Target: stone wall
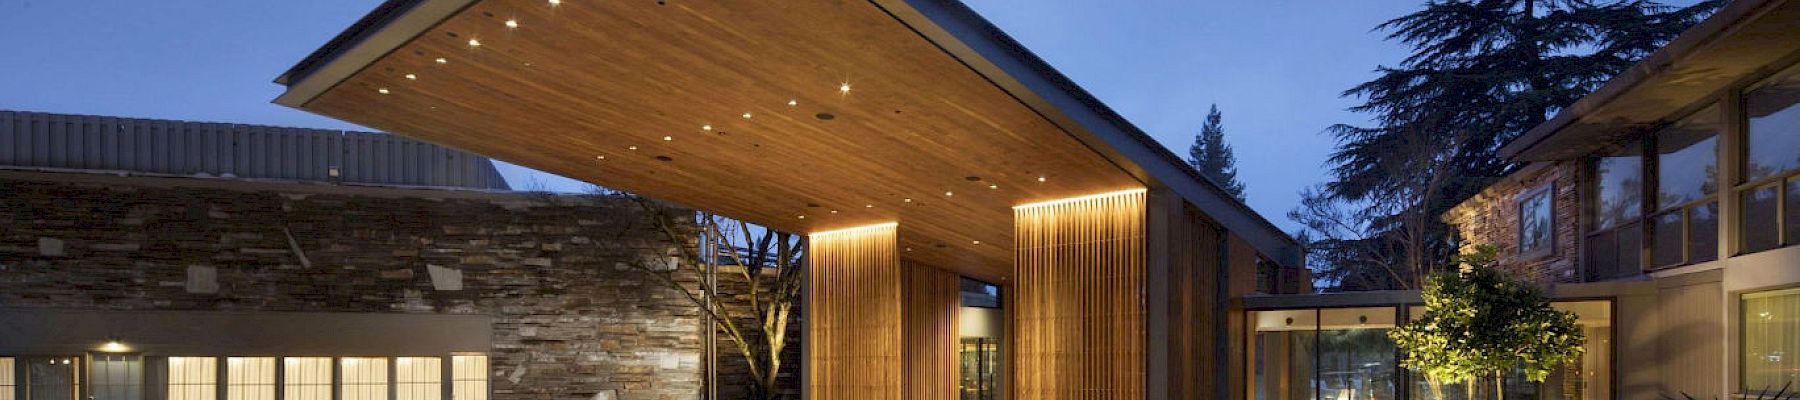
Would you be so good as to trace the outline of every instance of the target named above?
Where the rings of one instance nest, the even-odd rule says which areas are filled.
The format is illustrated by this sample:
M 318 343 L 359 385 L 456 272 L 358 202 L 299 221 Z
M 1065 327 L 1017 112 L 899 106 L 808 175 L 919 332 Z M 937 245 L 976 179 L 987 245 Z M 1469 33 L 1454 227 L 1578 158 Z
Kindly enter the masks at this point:
M 492 385 L 497 400 L 686 399 L 697 397 L 700 383 L 700 326 L 698 310 L 677 291 L 666 287 L 625 263 L 670 260 L 677 248 L 640 222 L 642 212 L 635 203 L 619 198 L 366 187 L 185 178 L 115 177 L 98 175 L 0 172 L 0 307 L 137 310 L 323 311 L 330 312 L 478 314 L 493 316 Z M 675 272 L 678 282 L 695 282 L 690 274 Z
M 1578 179 L 1581 164 L 1571 161 L 1533 163 L 1508 176 L 1450 210 L 1443 217 L 1446 222 L 1455 226 L 1461 238 L 1464 251 L 1481 244 L 1493 245 L 1499 249 L 1499 267 L 1519 278 L 1542 285 L 1583 281 L 1578 257 L 1580 232 L 1579 215 L 1581 208 Z M 1519 231 L 1519 202 L 1521 196 L 1547 185 L 1553 185 L 1552 201 L 1554 213 L 1554 246 L 1550 253 L 1521 256 L 1518 251 Z

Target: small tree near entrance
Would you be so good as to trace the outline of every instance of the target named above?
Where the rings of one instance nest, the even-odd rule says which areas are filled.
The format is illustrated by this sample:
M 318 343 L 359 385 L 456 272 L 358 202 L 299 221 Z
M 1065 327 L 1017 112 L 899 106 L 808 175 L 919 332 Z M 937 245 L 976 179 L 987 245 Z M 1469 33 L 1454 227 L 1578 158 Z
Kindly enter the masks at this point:
M 1390 336 L 1404 353 L 1403 365 L 1435 382 L 1467 382 L 1471 399 L 1484 380 L 1492 383 L 1488 392 L 1494 398 L 1504 398 L 1502 376 L 1517 370 L 1532 382 L 1542 382 L 1561 365 L 1579 360 L 1584 339 L 1574 313 L 1556 310 L 1536 287 L 1513 279 L 1493 267 L 1496 249 L 1484 245 L 1472 252 L 1456 256 L 1452 263 L 1463 265 L 1462 272 L 1433 275 L 1427 280 L 1422 295 L 1426 311 L 1424 315 L 1392 331 Z

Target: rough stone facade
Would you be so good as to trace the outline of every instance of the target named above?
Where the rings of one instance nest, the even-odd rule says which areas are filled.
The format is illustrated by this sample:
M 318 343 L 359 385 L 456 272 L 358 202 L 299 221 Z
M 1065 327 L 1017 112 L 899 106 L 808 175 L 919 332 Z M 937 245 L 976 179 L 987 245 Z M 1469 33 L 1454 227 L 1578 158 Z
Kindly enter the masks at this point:
M 1579 179 L 1580 164 L 1572 160 L 1532 164 L 1487 187 L 1484 191 L 1458 205 L 1443 215 L 1444 221 L 1455 226 L 1460 235 L 1464 251 L 1481 244 L 1494 245 L 1499 251 L 1499 267 L 1518 278 L 1541 285 L 1581 282 L 1584 278 L 1579 265 L 1580 214 Z M 1552 207 L 1554 215 L 1554 246 L 1548 254 L 1521 255 L 1518 251 L 1521 196 L 1546 186 L 1552 184 Z
M 183 178 L 114 177 L 85 174 L 0 172 L 0 307 L 85 308 L 115 310 L 200 310 L 482 314 L 494 317 L 491 382 L 496 400 L 691 399 L 699 394 L 701 341 L 699 310 L 678 292 L 626 264 L 632 262 L 668 262 L 680 252 L 644 222 L 635 202 L 607 197 L 361 187 Z M 673 272 L 678 282 L 697 282 L 690 273 Z M 723 360 L 727 377 L 736 360 Z M 454 282 L 462 290 L 437 290 Z

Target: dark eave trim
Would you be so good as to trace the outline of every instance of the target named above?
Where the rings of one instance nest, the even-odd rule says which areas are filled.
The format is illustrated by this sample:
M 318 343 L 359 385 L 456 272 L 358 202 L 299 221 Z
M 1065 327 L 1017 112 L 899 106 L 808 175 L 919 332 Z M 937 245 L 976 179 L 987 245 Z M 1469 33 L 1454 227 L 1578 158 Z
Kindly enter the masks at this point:
M 288 86 L 288 90 L 273 101 L 278 104 L 298 108 L 335 86 L 392 51 L 399 48 L 478 0 L 387 0 L 278 77 L 276 83 Z
M 1669 71 L 1677 60 L 1681 60 L 1730 33 L 1736 27 L 1773 6 L 1786 0 L 1735 0 L 1727 3 L 1715 14 L 1679 35 L 1667 45 L 1643 59 L 1624 72 L 1612 78 L 1598 89 L 1560 111 L 1554 118 L 1538 125 L 1502 146 L 1498 156 L 1516 161 L 1522 154 L 1532 151 L 1537 145 L 1600 108 L 1646 84 L 1654 84 L 1654 80 Z
M 1256 212 L 1195 170 L 1175 154 L 961 2 L 954 0 L 870 0 L 982 76 L 1142 181 L 1166 187 L 1200 209 L 1211 218 L 1273 260 L 1284 266 L 1299 266 L 1302 258 L 1299 243 Z

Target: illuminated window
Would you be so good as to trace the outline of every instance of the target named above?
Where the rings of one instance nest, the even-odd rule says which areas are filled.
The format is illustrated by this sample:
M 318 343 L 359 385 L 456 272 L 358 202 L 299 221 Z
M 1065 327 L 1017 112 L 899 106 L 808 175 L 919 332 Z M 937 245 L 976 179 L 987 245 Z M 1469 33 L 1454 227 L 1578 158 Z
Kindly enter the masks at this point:
M 284 400 L 332 400 L 332 359 L 328 357 L 287 357 L 282 359 L 284 370 L 282 374 L 283 378 L 283 386 Z
M 168 373 L 167 400 L 216 400 L 218 371 L 215 357 L 169 357 L 167 361 Z
M 488 357 L 484 355 L 462 355 L 452 357 L 453 369 L 453 400 L 488 400 Z
M 396 400 L 440 400 L 442 396 L 442 359 L 437 357 L 400 357 L 395 359 L 395 386 Z
M 275 394 L 275 357 L 229 357 L 227 371 L 227 400 L 274 400 Z
M 8 357 L 0 357 L 0 400 L 15 400 L 16 383 L 14 379 L 15 375 L 15 359 Z
M 1793 371 L 1800 367 L 1800 343 L 1800 288 L 1746 294 L 1742 296 L 1740 321 L 1743 341 L 1741 348 L 1739 393 L 1752 393 L 1765 390 L 1772 392 L 1794 381 Z
M 347 357 L 340 359 L 339 369 L 340 400 L 388 400 L 388 359 L 371 357 Z

